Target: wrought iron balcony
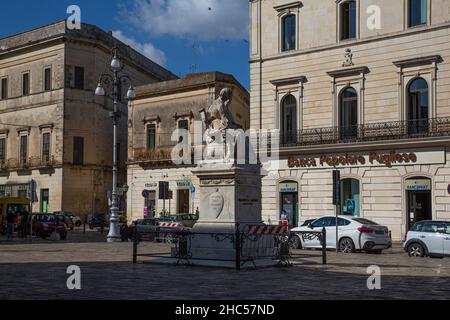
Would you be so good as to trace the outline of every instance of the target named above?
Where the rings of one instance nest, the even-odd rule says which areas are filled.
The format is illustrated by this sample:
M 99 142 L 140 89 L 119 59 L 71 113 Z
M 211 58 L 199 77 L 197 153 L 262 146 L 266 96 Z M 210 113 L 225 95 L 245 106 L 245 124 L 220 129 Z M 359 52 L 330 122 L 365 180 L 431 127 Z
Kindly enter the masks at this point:
M 170 160 L 171 158 L 171 152 L 173 147 L 158 147 L 154 149 L 148 149 L 144 148 L 134 149 L 134 161 L 159 161 Z
M 30 157 L 28 163 L 29 167 L 38 169 L 41 168 L 50 168 L 56 165 L 56 164 L 55 160 L 53 156 L 42 156 L 40 157 Z
M 367 142 L 426 138 L 435 137 L 450 137 L 450 116 L 443 118 L 438 118 L 423 120 L 415 120 L 375 123 L 346 127 L 334 127 L 311 129 L 307 129 L 296 132 L 286 133 L 280 133 L 280 147 L 284 148 L 334 144 L 346 144 Z
M 51 168 L 55 166 L 56 162 L 53 156 L 45 156 L 41 157 L 33 157 L 18 159 L 20 158 L 11 158 L 7 160 L 4 166 L 5 170 L 21 170 L 38 169 Z
M 137 163 L 148 166 L 149 165 L 172 165 L 172 152 L 175 146 L 175 145 L 169 146 L 158 147 L 154 149 L 139 148 L 133 150 L 133 157 L 129 161 L 129 163 Z M 194 153 L 192 148 L 190 156 L 192 162 L 193 160 Z M 180 151 L 179 158 L 183 157 L 182 151 Z

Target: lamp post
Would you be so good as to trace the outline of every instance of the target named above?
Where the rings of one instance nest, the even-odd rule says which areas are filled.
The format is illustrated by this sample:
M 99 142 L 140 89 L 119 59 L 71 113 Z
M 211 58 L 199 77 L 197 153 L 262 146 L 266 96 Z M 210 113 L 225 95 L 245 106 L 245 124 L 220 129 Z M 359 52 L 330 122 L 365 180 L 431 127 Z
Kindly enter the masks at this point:
M 112 84 L 112 91 L 111 96 L 113 100 L 113 111 L 109 113 L 113 123 L 113 177 L 112 196 L 110 210 L 110 230 L 107 238 L 109 242 L 115 242 L 121 240 L 119 225 L 118 190 L 117 185 L 118 161 L 117 147 L 118 137 L 117 138 L 118 131 L 118 122 L 120 118 L 120 112 L 118 109 L 118 104 L 120 92 L 119 87 L 124 82 L 129 82 L 129 88 L 126 97 L 127 99 L 131 99 L 135 98 L 135 92 L 130 77 L 125 74 L 121 74 L 124 68 L 119 56 L 118 47 L 112 48 L 111 61 L 109 69 L 112 73 L 105 72 L 100 76 L 97 87 L 95 91 L 95 96 L 106 96 L 104 85 Z

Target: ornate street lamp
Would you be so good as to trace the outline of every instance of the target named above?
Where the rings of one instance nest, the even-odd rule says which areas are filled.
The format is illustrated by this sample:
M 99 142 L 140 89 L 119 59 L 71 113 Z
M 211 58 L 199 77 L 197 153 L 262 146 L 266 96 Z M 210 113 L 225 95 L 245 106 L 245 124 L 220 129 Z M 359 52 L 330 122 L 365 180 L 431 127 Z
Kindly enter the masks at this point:
M 126 97 L 128 99 L 132 99 L 136 97 L 131 78 L 127 75 L 122 73 L 124 66 L 120 59 L 118 52 L 118 47 L 112 48 L 111 61 L 109 69 L 112 73 L 104 72 L 100 77 L 95 93 L 96 96 L 106 96 L 104 85 L 108 85 L 112 83 L 112 91 L 111 96 L 113 100 L 113 111 L 109 113 L 113 123 L 113 175 L 112 198 L 110 210 L 110 228 L 108 236 L 108 242 L 115 242 L 121 240 L 119 225 L 118 193 L 117 182 L 118 164 L 117 143 L 118 139 L 117 136 L 118 132 L 117 128 L 120 115 L 118 108 L 119 95 L 120 93 L 119 87 L 123 83 L 127 83 L 128 81 L 129 87 Z

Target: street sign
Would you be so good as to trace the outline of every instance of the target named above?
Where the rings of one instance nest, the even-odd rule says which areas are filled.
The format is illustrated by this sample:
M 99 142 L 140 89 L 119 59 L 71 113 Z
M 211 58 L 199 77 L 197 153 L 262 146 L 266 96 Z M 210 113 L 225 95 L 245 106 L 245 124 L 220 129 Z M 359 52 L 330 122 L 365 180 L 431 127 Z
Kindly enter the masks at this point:
M 448 192 L 450 196 L 450 183 L 448 186 Z
M 341 205 L 340 204 L 341 192 L 340 183 L 341 185 L 340 171 L 338 170 L 334 170 L 333 173 L 333 204 L 337 206 Z
M 192 192 L 190 193 L 195 193 L 196 191 L 196 190 L 195 186 L 192 186 L 190 191 Z
M 150 194 L 151 193 L 147 190 L 143 190 L 142 192 L 142 196 L 145 198 L 149 198 Z

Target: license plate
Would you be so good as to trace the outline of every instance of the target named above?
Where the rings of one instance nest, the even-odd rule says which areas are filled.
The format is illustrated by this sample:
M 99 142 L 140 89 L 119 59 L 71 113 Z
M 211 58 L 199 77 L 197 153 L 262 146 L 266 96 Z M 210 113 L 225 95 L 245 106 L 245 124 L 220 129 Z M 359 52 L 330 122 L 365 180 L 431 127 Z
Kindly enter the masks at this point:
M 383 235 L 386 233 L 382 230 L 377 230 L 375 233 L 378 235 Z

